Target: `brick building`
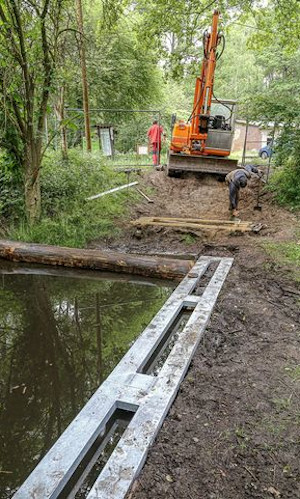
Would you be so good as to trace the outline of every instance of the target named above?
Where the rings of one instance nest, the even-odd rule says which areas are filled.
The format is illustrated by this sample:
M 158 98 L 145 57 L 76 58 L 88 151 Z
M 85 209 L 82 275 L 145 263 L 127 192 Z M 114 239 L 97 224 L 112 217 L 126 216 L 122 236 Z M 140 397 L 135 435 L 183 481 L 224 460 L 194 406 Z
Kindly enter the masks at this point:
M 272 136 L 272 123 L 269 127 L 254 122 L 250 122 L 248 126 L 247 143 L 246 151 L 256 151 L 258 152 L 260 148 L 266 145 L 271 140 Z M 242 151 L 244 146 L 245 135 L 246 129 L 246 121 L 240 120 L 236 120 L 235 128 L 235 132 L 232 147 L 232 152 Z

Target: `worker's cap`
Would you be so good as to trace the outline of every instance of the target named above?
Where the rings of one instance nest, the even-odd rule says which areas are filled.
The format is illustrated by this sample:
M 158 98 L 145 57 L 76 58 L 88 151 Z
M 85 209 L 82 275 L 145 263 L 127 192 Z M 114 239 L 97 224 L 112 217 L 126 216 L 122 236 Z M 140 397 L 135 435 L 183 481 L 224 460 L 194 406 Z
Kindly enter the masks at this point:
M 240 177 L 240 185 L 242 188 L 246 187 L 247 183 L 247 181 L 246 177 L 242 177 L 241 179 Z

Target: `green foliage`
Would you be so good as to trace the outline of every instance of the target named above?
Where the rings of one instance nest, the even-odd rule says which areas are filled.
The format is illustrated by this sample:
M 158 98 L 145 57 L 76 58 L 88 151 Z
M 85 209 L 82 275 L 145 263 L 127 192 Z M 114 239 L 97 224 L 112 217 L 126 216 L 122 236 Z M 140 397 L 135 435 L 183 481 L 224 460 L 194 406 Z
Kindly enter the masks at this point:
M 288 266 L 291 270 L 291 275 L 295 280 L 300 281 L 300 244 L 291 242 L 287 243 L 280 243 L 266 243 L 263 245 L 265 249 L 274 260 L 282 265 L 283 264 Z
M 192 108 L 195 78 L 199 75 L 203 55 L 202 48 L 202 32 L 210 26 L 214 5 L 204 0 L 139 0 L 133 4 L 125 0 L 107 0 L 91 2 L 83 0 L 87 68 L 91 108 L 160 109 L 162 124 L 168 134 L 172 114 L 176 113 L 179 119 L 188 119 Z M 47 2 L 13 2 L 3 0 L 3 11 L 0 16 L 0 35 L 3 51 L 0 67 L 1 80 L 0 99 L 3 109 L 0 113 L 0 143 L 9 155 L 13 155 L 20 169 L 37 171 L 47 140 L 57 129 L 57 122 L 63 115 L 64 104 L 69 108 L 60 124 L 66 124 L 69 148 L 79 144 L 84 126 L 82 113 L 69 109 L 82 107 L 82 84 L 78 50 L 74 2 L 70 0 L 51 0 Z M 217 64 L 215 83 L 215 97 L 237 99 L 239 103 L 239 117 L 291 125 L 300 122 L 300 97 L 299 2 L 292 0 L 288 3 L 280 0 L 259 1 L 243 0 L 237 6 L 235 0 L 220 0 L 217 5 L 221 12 L 220 25 L 226 36 L 226 49 Z M 67 191 L 76 197 L 76 173 L 70 178 L 65 174 L 56 175 L 57 159 L 53 163 L 52 175 L 42 176 L 43 218 L 38 228 L 33 229 L 35 239 L 42 239 L 47 227 L 54 241 L 61 209 Z M 116 148 L 120 153 L 135 154 L 137 142 L 143 144 L 147 141 L 147 130 L 156 113 L 140 115 L 91 111 L 92 126 L 107 123 L 116 128 Z M 283 169 L 274 176 L 274 186 L 278 182 L 278 199 L 298 207 L 299 202 L 297 154 L 293 152 L 281 162 Z M 19 172 L 10 168 L 11 177 L 3 176 L 2 215 L 11 216 L 15 205 L 15 217 L 19 216 L 21 204 L 15 203 L 5 190 L 5 185 L 11 186 Z M 77 217 L 82 219 L 81 208 L 77 207 L 69 220 L 67 213 L 59 226 L 64 234 Z M 22 33 L 17 29 L 14 7 L 19 8 Z M 25 61 L 19 60 L 22 38 L 25 44 Z M 47 135 L 44 129 L 44 115 L 48 104 Z M 12 50 L 13 38 L 7 35 L 13 29 L 17 51 Z M 43 22 L 41 6 L 47 5 L 46 16 Z M 110 230 L 103 221 L 102 234 Z M 42 42 L 45 27 L 47 47 Z M 54 214 L 55 218 L 50 222 L 47 217 Z M 69 166 L 76 160 L 72 154 Z M 48 66 L 44 57 L 50 55 Z M 43 170 L 48 171 L 47 159 Z M 83 245 L 84 236 L 78 244 Z
M 256 28 L 249 33 L 247 44 L 254 57 L 255 67 L 259 67 L 262 74 L 262 88 L 249 89 L 247 98 L 248 118 L 257 119 L 264 121 L 274 121 L 278 123 L 291 123 L 299 120 L 300 113 L 299 84 L 300 75 L 299 70 L 300 55 L 299 44 L 300 25 L 299 20 L 300 6 L 298 1 L 285 2 L 269 0 L 268 5 L 263 7 L 255 6 L 246 20 L 246 24 L 250 24 Z
M 89 41 L 86 45 L 86 53 L 90 94 L 90 102 L 91 108 L 130 109 L 149 108 L 155 100 L 159 100 L 162 94 L 162 73 L 157 64 L 158 59 L 157 55 L 148 45 L 141 43 L 138 37 L 139 16 L 131 10 L 130 15 L 122 15 L 122 10 L 112 24 L 103 10 L 101 2 L 96 2 L 92 4 L 87 4 L 85 10 L 85 28 Z M 82 107 L 81 72 L 78 63 L 78 52 L 70 47 L 70 57 L 66 58 L 63 65 L 64 82 L 67 88 L 66 103 L 71 107 Z M 97 121 L 109 123 L 114 116 L 110 113 L 93 113 L 92 118 Z M 120 123 L 127 122 L 132 116 L 125 113 L 119 113 L 116 117 Z
M 55 74 L 56 59 L 59 48 L 59 41 L 60 31 L 66 20 L 67 11 L 70 6 L 70 0 L 59 0 L 23 2 L 12 0 L 0 0 L 0 40 L 1 48 L 0 71 L 0 101 L 2 110 L 0 116 L 0 145 L 15 155 L 19 162 L 25 147 L 21 148 L 20 143 L 25 146 L 29 140 L 38 142 L 44 129 L 43 117 L 47 107 L 49 92 L 53 90 L 53 81 Z
M 181 239 L 181 241 L 185 243 L 188 246 L 194 244 L 196 241 L 196 236 L 190 233 L 186 233 L 188 234 L 183 235 Z
M 219 98 L 233 99 L 238 101 L 238 114 L 243 117 L 247 116 L 248 106 L 248 97 L 262 90 L 264 73 L 262 68 L 256 62 L 256 58 L 254 52 L 248 46 L 248 40 L 252 30 L 236 25 L 230 28 L 226 34 L 226 46 L 223 55 L 217 63 L 214 93 Z
M 282 132 L 276 143 L 276 153 L 274 156 L 277 169 L 271 178 L 271 187 L 276 193 L 277 200 L 282 204 L 290 206 L 291 208 L 300 209 L 300 130 L 292 127 L 286 127 Z
M 201 45 L 203 33 L 211 24 L 213 10 L 217 6 L 221 10 L 223 23 L 249 8 L 253 2 L 249 0 L 241 0 L 238 4 L 233 0 L 221 0 L 216 4 L 202 0 L 139 0 L 136 4 L 138 9 L 142 16 L 140 27 L 140 40 L 158 51 L 166 74 L 171 78 L 180 82 L 190 75 L 194 77 L 199 74 L 199 68 L 203 54 Z
M 25 220 L 18 224 L 11 227 L 9 236 L 13 239 L 50 244 L 63 245 L 73 247 L 83 247 L 92 239 L 116 235 L 119 230 L 114 220 L 127 214 L 130 202 L 136 200 L 136 195 L 131 189 L 90 201 L 86 201 L 86 197 L 96 194 L 127 182 L 126 174 L 117 174 L 105 166 L 97 156 L 73 150 L 69 152 L 69 161 L 61 160 L 60 154 L 53 152 L 48 154 L 44 160 L 42 172 L 42 216 L 40 221 L 33 226 L 29 227 Z
M 24 205 L 23 201 L 22 182 L 21 174 L 17 164 L 8 153 L 0 150 L 0 217 L 11 218 L 17 218 L 22 216 Z

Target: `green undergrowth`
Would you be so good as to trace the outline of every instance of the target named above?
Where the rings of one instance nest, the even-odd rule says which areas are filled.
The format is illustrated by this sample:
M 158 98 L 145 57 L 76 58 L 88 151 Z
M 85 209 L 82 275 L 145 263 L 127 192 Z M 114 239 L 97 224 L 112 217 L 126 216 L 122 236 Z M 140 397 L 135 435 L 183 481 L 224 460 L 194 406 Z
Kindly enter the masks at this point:
M 100 159 L 99 155 L 79 153 L 75 150 L 71 150 L 67 161 L 62 160 L 60 154 L 51 151 L 44 160 L 41 174 L 42 206 L 42 215 L 40 221 L 33 226 L 29 226 L 24 219 L 10 227 L 8 237 L 15 240 L 74 247 L 85 247 L 89 241 L 99 238 L 113 237 L 121 233 L 116 222 L 127 215 L 130 207 L 138 198 L 138 194 L 132 189 L 126 189 L 117 193 L 110 194 L 98 199 L 87 201 L 87 197 L 97 194 L 128 182 L 128 177 L 123 173 L 117 173 L 110 167 L 106 167 L 104 159 Z M 130 183 L 137 178 L 132 174 L 130 178 Z
M 270 184 L 269 189 L 275 193 L 276 200 L 279 204 L 288 207 L 291 211 L 296 211 L 300 210 L 300 171 L 299 167 L 292 164 L 288 164 L 283 167 L 276 170 L 272 175 L 270 179 Z
M 300 241 L 295 243 L 296 242 L 272 243 L 270 242 L 262 244 L 264 248 L 274 261 L 278 264 L 283 265 L 289 268 L 292 278 L 300 282 Z
M 285 126 L 276 141 L 275 170 L 270 179 L 270 187 L 275 193 L 276 198 L 279 203 L 286 206 L 292 210 L 300 210 L 300 131 L 298 127 L 291 127 Z

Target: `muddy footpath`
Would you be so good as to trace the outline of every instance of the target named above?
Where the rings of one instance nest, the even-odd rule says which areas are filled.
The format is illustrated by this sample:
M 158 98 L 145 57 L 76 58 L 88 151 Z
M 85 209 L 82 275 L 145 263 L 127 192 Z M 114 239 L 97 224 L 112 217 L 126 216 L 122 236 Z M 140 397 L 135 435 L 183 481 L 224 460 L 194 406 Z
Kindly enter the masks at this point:
M 255 185 L 243 192 L 240 203 L 240 215 L 243 220 L 259 221 L 265 225 L 259 235 L 193 234 L 158 228 L 147 229 L 137 235 L 129 223 L 123 240 L 106 242 L 126 251 L 199 255 L 204 254 L 234 257 L 234 264 L 222 290 L 208 327 L 174 403 L 155 442 L 150 450 L 145 466 L 128 495 L 128 499 L 237 499 L 300 498 L 300 288 L 287 269 L 271 260 L 263 248 L 263 243 L 297 240 L 298 219 L 295 215 L 278 207 L 268 192 L 261 199 L 262 211 L 254 210 L 257 190 Z M 140 181 L 153 198 L 154 204 L 140 203 L 131 214 L 131 220 L 140 216 L 151 215 L 228 219 L 228 196 L 225 186 L 214 179 L 191 177 L 183 179 L 169 179 L 161 172 L 153 172 Z

